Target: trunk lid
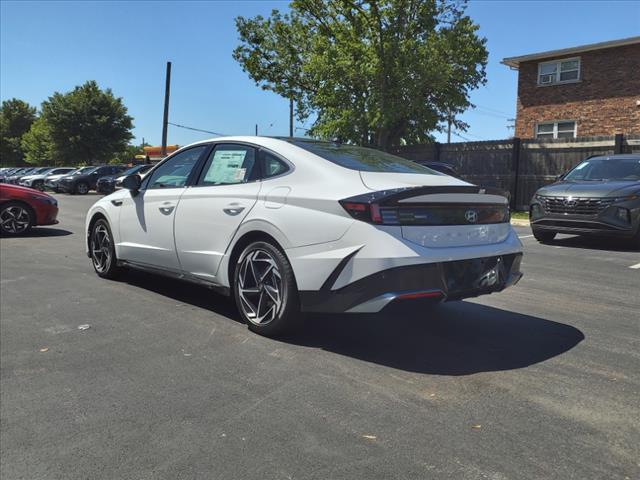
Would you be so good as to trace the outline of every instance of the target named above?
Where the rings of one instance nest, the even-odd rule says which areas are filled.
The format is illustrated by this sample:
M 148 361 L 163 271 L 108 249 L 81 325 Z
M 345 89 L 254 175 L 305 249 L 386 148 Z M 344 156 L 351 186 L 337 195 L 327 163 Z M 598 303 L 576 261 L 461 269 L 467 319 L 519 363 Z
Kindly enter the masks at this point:
M 403 239 L 427 248 L 465 247 L 491 244 L 503 242 L 511 232 L 508 199 L 503 192 L 497 189 L 477 187 L 458 179 L 444 175 L 431 175 L 360 172 L 363 183 L 373 192 L 346 200 L 351 208 L 356 208 L 359 203 L 368 204 L 368 207 L 360 210 L 364 216 L 374 223 L 385 225 L 395 225 L 400 227 Z

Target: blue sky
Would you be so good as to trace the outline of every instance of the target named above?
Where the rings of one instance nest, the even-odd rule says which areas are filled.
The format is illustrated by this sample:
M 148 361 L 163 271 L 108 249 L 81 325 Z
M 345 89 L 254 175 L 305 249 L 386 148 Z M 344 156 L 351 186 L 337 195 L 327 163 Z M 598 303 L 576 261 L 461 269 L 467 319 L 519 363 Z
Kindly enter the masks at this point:
M 262 135 L 288 135 L 288 102 L 274 94 L 258 89 L 230 56 L 238 42 L 234 21 L 235 16 L 268 15 L 273 8 L 286 9 L 289 2 L 265 1 L 176 2 L 168 1 L 119 2 L 22 2 L 3 1 L 0 5 L 0 96 L 2 100 L 16 96 L 37 106 L 55 91 L 65 92 L 91 78 L 123 98 L 134 120 L 136 137 L 156 145 L 160 143 L 165 62 L 173 61 L 170 121 L 226 134 L 253 134 L 256 122 Z M 471 127 L 462 136 L 473 141 L 505 138 L 511 135 L 507 119 L 515 116 L 517 74 L 498 62 L 505 57 L 640 35 L 640 1 L 471 1 L 467 12 L 480 26 L 480 33 L 488 39 L 489 60 L 487 85 L 472 93 L 471 101 L 479 106 L 462 117 Z M 169 143 L 185 144 L 212 136 L 169 126 Z M 454 136 L 451 141 L 462 141 L 462 137 Z

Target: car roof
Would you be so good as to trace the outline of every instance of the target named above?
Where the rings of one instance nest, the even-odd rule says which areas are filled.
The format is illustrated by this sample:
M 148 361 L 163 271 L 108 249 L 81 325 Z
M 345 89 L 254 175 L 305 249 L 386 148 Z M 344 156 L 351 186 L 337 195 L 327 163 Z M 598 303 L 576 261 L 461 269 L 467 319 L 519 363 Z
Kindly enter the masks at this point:
M 598 159 L 604 159 L 608 160 L 617 159 L 621 159 L 640 160 L 640 154 L 612 154 L 610 155 L 596 155 L 588 157 L 587 160 Z

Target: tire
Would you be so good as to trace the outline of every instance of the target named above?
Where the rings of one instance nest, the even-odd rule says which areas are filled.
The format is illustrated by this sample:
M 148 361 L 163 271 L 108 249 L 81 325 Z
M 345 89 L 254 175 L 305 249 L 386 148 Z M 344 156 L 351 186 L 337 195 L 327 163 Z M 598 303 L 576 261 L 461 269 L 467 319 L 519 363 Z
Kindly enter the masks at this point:
M 123 270 L 118 264 L 115 250 L 113 237 L 108 222 L 104 219 L 100 218 L 92 226 L 89 238 L 89 247 L 92 264 L 97 275 L 103 278 L 110 279 L 116 278 Z
M 59 193 L 62 191 L 58 188 L 60 187 L 54 186 L 52 190 L 53 190 L 54 193 Z
M 536 229 L 532 229 L 533 234 L 536 239 L 537 240 L 541 243 L 548 243 L 552 241 L 555 237 L 557 233 L 556 232 L 542 231 Z
M 629 246 L 634 249 L 636 250 L 640 250 L 640 225 L 635 235 L 633 236 L 629 242 Z
M 32 208 L 26 204 L 18 201 L 10 201 L 0 205 L 0 233 L 5 236 L 13 236 L 22 235 L 28 233 L 34 225 L 36 217 Z
M 36 189 L 42 192 L 45 191 L 44 182 L 34 182 L 33 186 L 32 188 Z
M 88 194 L 89 190 L 89 185 L 84 182 L 80 182 L 76 185 L 75 189 L 75 193 L 82 195 L 84 195 Z
M 292 331 L 299 325 L 300 313 L 298 292 L 292 268 L 288 260 L 282 251 L 270 243 L 262 241 L 258 241 L 247 246 L 239 257 L 233 276 L 233 291 L 236 304 L 240 314 L 250 330 L 261 335 L 275 337 Z

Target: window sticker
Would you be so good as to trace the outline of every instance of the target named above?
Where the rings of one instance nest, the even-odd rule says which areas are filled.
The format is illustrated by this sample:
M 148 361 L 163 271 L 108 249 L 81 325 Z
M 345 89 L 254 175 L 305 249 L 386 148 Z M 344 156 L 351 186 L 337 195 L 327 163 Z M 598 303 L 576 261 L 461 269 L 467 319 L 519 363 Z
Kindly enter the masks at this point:
M 221 184 L 226 183 L 237 183 L 243 181 L 246 171 L 242 166 L 247 153 L 247 150 L 218 150 L 214 152 L 214 157 L 208 170 L 204 180 L 207 183 Z

